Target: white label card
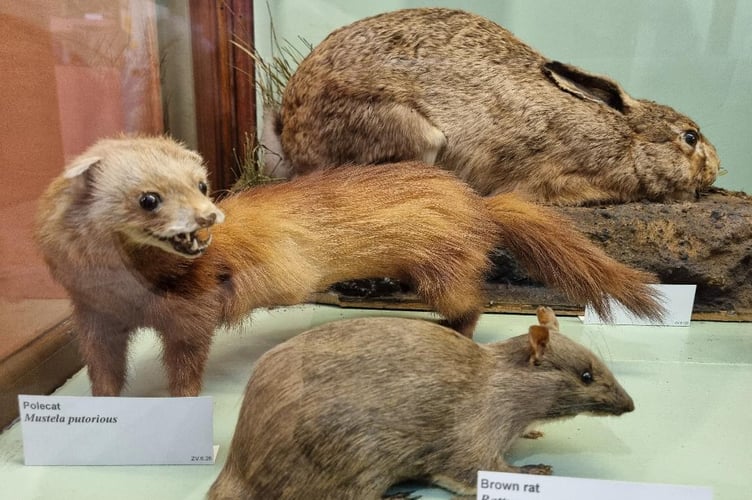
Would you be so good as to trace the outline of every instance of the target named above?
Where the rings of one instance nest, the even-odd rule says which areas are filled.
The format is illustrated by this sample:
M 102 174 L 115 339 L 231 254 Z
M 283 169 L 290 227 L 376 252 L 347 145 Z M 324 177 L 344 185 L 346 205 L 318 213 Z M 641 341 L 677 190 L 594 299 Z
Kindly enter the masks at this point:
M 614 321 L 610 324 L 625 325 L 661 326 L 689 326 L 693 307 L 696 285 L 649 285 L 660 293 L 659 301 L 664 306 L 665 312 L 664 316 L 655 322 L 636 317 L 615 300 L 609 298 Z M 601 324 L 605 323 L 589 304 L 585 310 L 585 315 L 583 320 L 584 324 Z
M 707 487 L 661 484 L 642 483 L 550 476 L 478 471 L 477 500 L 636 500 L 712 500 L 713 496 L 712 489 Z
M 211 397 L 181 398 L 76 397 L 18 395 L 25 465 L 143 465 L 166 464 L 212 464 L 214 460 L 213 437 L 213 402 Z

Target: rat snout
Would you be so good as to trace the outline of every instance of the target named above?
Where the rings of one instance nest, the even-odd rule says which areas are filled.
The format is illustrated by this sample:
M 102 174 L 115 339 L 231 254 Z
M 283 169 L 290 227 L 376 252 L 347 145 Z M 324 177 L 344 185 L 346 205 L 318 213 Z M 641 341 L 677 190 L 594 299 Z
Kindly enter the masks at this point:
M 635 407 L 633 400 L 628 394 L 626 398 L 624 405 L 622 407 L 622 413 L 626 413 L 634 411 Z
M 617 388 L 617 403 L 614 408 L 614 414 L 619 415 L 630 412 L 634 411 L 635 407 L 633 400 L 629 394 L 619 385 Z

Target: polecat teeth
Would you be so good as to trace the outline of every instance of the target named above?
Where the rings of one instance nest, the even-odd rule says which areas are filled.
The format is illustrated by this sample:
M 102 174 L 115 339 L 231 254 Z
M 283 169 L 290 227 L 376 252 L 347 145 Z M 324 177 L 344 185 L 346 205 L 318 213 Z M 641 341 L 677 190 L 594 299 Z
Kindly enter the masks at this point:
M 159 239 L 169 242 L 176 251 L 183 254 L 191 256 L 195 256 L 200 254 L 207 249 L 212 239 L 211 234 L 204 240 L 199 239 L 196 231 L 189 233 L 180 233 L 170 237 L 159 237 Z

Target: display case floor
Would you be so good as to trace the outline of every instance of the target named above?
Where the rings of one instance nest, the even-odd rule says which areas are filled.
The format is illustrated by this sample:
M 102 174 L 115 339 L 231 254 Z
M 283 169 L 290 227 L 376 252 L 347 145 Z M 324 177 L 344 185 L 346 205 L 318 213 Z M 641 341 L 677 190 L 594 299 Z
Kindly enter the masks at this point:
M 618 417 L 583 416 L 542 426 L 545 436 L 537 440 L 518 439 L 507 458 L 514 464 L 543 463 L 553 465 L 555 475 L 633 481 L 712 486 L 715 500 L 736 500 L 748 497 L 752 484 L 752 405 L 752 324 L 697 322 L 686 328 L 583 325 L 576 317 L 560 318 L 562 332 L 592 349 L 604 359 L 636 403 L 635 412 Z M 368 315 L 431 316 L 423 313 L 351 309 L 310 305 L 255 312 L 250 321 L 238 329 L 218 332 L 208 365 L 203 394 L 214 397 L 214 440 L 220 447 L 216 465 L 116 467 L 24 466 L 20 424 L 16 423 L 0 435 L 0 499 L 202 499 L 223 466 L 246 384 L 254 362 L 269 348 L 312 326 L 341 318 Z M 129 384 L 124 396 L 167 396 L 166 381 L 159 362 L 160 347 L 154 334 L 145 330 L 132 345 Z M 480 321 L 474 338 L 481 344 L 525 333 L 535 316 L 487 314 Z M 83 369 L 55 393 L 59 395 L 84 396 L 90 394 L 87 376 Z M 448 499 L 451 495 L 438 489 L 419 490 L 422 499 Z

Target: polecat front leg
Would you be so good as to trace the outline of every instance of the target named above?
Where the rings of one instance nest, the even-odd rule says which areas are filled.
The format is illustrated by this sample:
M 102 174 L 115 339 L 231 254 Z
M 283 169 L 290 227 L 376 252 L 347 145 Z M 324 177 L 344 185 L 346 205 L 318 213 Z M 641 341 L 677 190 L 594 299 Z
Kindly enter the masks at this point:
M 78 333 L 79 350 L 84 362 L 88 368 L 88 372 L 91 382 L 92 396 L 119 396 L 125 384 L 127 368 L 127 350 L 132 329 L 113 316 L 100 313 L 80 304 L 76 304 L 73 317 L 75 326 Z
M 172 327 L 161 331 L 164 349 L 162 358 L 165 369 L 167 373 L 170 395 L 174 397 L 194 397 L 199 395 L 202 387 L 202 379 L 211 344 L 213 328 L 206 329 L 196 328 L 189 331 L 177 331 Z

